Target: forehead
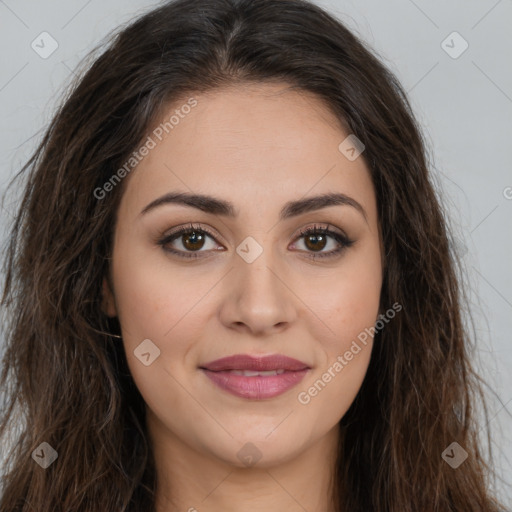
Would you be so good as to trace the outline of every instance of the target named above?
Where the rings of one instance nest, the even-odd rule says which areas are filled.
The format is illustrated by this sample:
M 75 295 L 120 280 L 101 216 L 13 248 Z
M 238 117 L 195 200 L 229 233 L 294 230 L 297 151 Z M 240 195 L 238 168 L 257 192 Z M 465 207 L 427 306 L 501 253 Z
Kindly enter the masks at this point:
M 362 157 L 350 162 L 339 150 L 339 145 L 349 134 L 323 101 L 311 93 L 289 89 L 288 84 L 255 84 L 219 89 L 206 93 L 191 94 L 170 105 L 149 133 L 154 145 L 128 178 L 123 200 L 140 210 L 157 196 L 172 191 L 207 193 L 220 197 L 229 198 L 243 214 L 244 207 L 256 203 L 267 212 L 269 207 L 276 209 L 288 200 L 328 192 L 341 192 L 358 196 L 361 202 L 371 202 L 373 191 L 370 175 Z

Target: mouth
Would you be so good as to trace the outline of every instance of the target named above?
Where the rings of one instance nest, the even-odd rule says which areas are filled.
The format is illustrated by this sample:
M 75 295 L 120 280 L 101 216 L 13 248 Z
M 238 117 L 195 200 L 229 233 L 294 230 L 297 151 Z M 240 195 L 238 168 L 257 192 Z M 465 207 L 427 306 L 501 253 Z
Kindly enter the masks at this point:
M 257 356 L 239 354 L 216 360 L 199 367 L 202 372 L 218 387 L 234 395 L 248 399 L 268 399 L 281 395 L 299 383 L 311 368 L 305 363 L 283 355 Z

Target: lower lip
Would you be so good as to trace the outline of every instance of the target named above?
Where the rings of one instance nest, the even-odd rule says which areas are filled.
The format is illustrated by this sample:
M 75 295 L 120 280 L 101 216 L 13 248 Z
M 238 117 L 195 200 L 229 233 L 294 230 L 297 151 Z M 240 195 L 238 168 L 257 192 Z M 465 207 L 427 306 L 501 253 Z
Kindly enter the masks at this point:
M 227 371 L 211 371 L 206 369 L 202 369 L 206 376 L 221 388 L 239 397 L 251 399 L 264 399 L 276 397 L 284 393 L 298 384 L 304 377 L 308 371 L 308 369 L 297 371 L 286 371 L 281 374 L 273 376 L 259 376 L 249 377 L 233 374 Z

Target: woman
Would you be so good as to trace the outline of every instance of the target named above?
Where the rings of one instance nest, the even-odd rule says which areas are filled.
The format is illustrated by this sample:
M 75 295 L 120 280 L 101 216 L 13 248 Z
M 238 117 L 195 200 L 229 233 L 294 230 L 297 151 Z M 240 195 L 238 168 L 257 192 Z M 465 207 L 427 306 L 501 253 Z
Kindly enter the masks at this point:
M 30 175 L 9 245 L 3 301 L 12 313 L 2 377 L 9 399 L 0 432 L 6 436 L 20 406 L 26 423 L 8 460 L 0 511 L 223 511 L 227 510 L 394 511 L 498 511 L 500 506 L 488 491 L 488 470 L 479 448 L 473 406 L 481 390 L 468 358 L 469 339 L 461 320 L 461 294 L 443 215 L 430 181 L 422 139 L 404 92 L 393 75 L 339 22 L 318 7 L 300 0 L 179 0 L 162 5 L 124 29 L 78 81 L 25 169 Z

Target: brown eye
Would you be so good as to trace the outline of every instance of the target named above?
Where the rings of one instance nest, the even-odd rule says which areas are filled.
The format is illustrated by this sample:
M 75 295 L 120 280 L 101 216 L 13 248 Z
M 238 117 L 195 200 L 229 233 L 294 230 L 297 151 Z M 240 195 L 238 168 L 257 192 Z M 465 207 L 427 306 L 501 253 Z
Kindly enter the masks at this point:
M 305 237 L 305 243 L 308 248 L 314 251 L 320 250 L 320 251 L 324 249 L 327 244 L 327 238 L 325 234 L 310 234 Z
M 202 257 L 204 252 L 210 252 L 210 250 L 218 250 L 219 246 L 214 243 L 209 247 L 207 245 L 208 239 L 215 240 L 214 235 L 204 228 L 200 228 L 190 225 L 177 229 L 166 236 L 157 243 L 162 246 L 164 250 L 181 257 L 188 258 L 193 258 Z
M 205 253 L 211 253 L 211 251 L 222 250 L 214 243 L 208 248 L 208 238 L 215 242 L 215 236 L 206 229 L 189 225 L 175 230 L 157 242 L 165 251 L 183 258 L 193 258 L 206 257 Z M 320 227 L 316 226 L 301 231 L 297 240 L 303 239 L 305 249 L 300 249 L 300 252 L 305 252 L 311 259 L 334 257 L 341 254 L 344 250 L 352 245 L 354 241 L 348 239 L 345 235 L 327 228 Z M 331 243 L 334 247 L 330 250 L 324 251 Z
M 322 258 L 334 257 L 341 254 L 344 250 L 352 245 L 355 242 L 344 235 L 332 230 L 327 227 L 319 227 L 315 225 L 300 232 L 300 236 L 298 239 L 304 238 L 304 244 L 306 248 L 305 252 L 310 254 L 307 255 L 313 259 Z M 334 241 L 334 248 L 328 251 L 324 251 L 330 240 Z M 338 246 L 336 249 L 336 242 Z
M 203 233 L 198 231 L 194 231 L 192 232 L 186 233 L 181 236 L 183 246 L 188 250 L 194 251 L 202 248 L 205 241 L 205 237 Z

